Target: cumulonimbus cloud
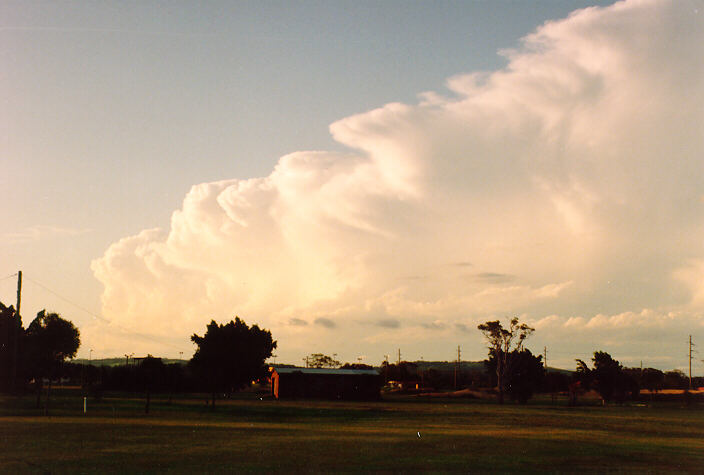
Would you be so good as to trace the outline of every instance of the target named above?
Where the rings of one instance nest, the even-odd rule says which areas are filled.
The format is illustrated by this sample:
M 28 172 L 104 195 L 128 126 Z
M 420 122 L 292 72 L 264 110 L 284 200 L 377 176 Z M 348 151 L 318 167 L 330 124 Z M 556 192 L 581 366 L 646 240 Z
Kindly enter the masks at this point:
M 296 152 L 282 157 L 268 177 L 195 184 L 172 217 L 170 230 L 149 230 L 114 243 L 91 267 L 103 286 L 103 314 L 125 327 L 148 329 L 158 335 L 190 335 L 213 318 L 227 320 L 236 314 L 270 328 L 279 340 L 279 353 L 297 357 L 324 335 L 325 344 L 315 350 L 384 355 L 380 342 L 422 345 L 430 325 L 435 339 L 448 338 L 486 318 L 518 313 L 539 322 L 546 342 L 552 330 L 563 342 L 576 318 L 585 318 L 584 327 L 594 332 L 617 324 L 634 332 L 653 315 L 676 315 L 677 320 L 701 327 L 704 289 L 701 263 L 704 259 L 704 174 L 701 166 L 704 142 L 704 24 L 687 2 L 627 1 L 609 7 L 580 10 L 565 19 L 544 24 L 506 54 L 509 66 L 495 72 L 461 74 L 447 80 L 448 93 L 423 93 L 416 105 L 394 103 L 332 123 L 330 132 L 349 152 Z M 479 334 L 471 340 L 481 349 Z

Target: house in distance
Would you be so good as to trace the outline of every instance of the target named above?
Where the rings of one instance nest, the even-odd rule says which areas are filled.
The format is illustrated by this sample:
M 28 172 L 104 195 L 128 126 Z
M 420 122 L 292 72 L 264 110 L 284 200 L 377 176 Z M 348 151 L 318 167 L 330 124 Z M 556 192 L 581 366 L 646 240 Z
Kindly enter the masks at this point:
M 277 399 L 318 398 L 337 400 L 378 400 L 383 382 L 381 376 L 376 369 L 337 369 L 286 367 L 270 367 L 272 396 Z

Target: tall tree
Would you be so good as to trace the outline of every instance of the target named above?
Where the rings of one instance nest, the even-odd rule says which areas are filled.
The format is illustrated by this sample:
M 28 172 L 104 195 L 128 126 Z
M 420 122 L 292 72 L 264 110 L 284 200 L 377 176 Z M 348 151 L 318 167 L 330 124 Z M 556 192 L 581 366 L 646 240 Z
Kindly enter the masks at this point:
M 278 343 L 272 339 L 270 331 L 261 329 L 255 323 L 251 328 L 238 317 L 225 325 L 216 323 L 213 319 L 206 327 L 206 333 L 202 336 L 195 334 L 190 338 L 198 347 L 190 363 L 195 373 L 205 380 L 212 394 L 212 404 L 210 408 L 214 408 L 216 393 L 220 392 L 229 393 L 244 388 L 253 381 L 266 375 L 266 367 L 263 362 L 271 355 Z
M 624 373 L 621 365 L 617 360 L 613 359 L 609 353 L 601 351 L 595 351 L 592 358 L 593 367 L 591 370 L 584 361 L 578 359 L 576 375 L 585 388 L 591 386 L 599 393 L 604 403 L 608 402 L 614 399 L 621 400 L 625 397 L 625 393 L 629 389 L 630 381 Z
M 68 320 L 63 319 L 59 314 L 42 310 L 30 324 L 26 331 L 26 352 L 30 367 L 38 386 L 38 401 L 41 388 L 41 379 L 47 377 L 49 381 L 47 391 L 45 407 L 45 413 L 48 414 L 50 397 L 51 383 L 57 374 L 62 363 L 68 358 L 74 358 L 80 345 L 80 334 L 78 329 Z
M 506 377 L 510 370 L 511 362 L 508 355 L 514 350 L 522 351 L 524 340 L 533 333 L 534 329 L 524 323 L 519 323 L 519 318 L 515 317 L 509 323 L 508 328 L 504 328 L 499 320 L 491 321 L 478 325 L 478 329 L 483 333 L 487 341 L 490 354 L 496 358 L 496 369 L 498 400 L 499 404 L 503 404 L 505 391 Z

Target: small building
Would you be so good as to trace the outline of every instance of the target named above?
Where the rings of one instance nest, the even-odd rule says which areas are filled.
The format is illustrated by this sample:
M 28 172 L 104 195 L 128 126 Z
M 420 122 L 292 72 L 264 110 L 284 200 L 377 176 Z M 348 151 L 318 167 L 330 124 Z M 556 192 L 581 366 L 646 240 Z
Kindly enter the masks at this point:
M 380 400 L 380 393 L 383 380 L 377 370 L 361 369 L 329 369 L 321 368 L 271 367 L 271 387 L 272 395 L 277 399 L 316 398 L 339 400 Z

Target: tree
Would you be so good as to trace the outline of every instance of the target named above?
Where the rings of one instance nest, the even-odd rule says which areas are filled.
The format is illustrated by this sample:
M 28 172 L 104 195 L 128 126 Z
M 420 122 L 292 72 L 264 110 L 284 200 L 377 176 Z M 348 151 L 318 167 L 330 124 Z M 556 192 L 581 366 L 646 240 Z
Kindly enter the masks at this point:
M 335 368 L 340 367 L 341 363 L 333 357 L 328 356 L 321 353 L 314 353 L 305 358 L 307 367 L 314 368 Z
M 166 367 L 160 358 L 156 358 L 149 354 L 140 363 L 136 370 L 136 376 L 137 384 L 145 391 L 145 413 L 149 413 L 150 407 L 151 395 L 152 391 L 163 389 L 166 377 Z
M 664 373 L 664 387 L 668 389 L 688 389 L 688 380 L 685 374 L 680 370 L 675 369 Z
M 234 391 L 244 388 L 254 380 L 260 379 L 266 375 L 266 367 L 263 362 L 271 355 L 278 343 L 272 339 L 270 331 L 261 329 L 255 324 L 251 328 L 237 316 L 235 320 L 225 325 L 219 324 L 213 320 L 206 326 L 206 333 L 202 336 L 195 334 L 190 338 L 198 347 L 193 357 L 189 363 L 193 370 L 204 379 L 212 394 L 212 408 L 214 408 L 216 393 L 221 392 L 230 394 Z
M 618 361 L 614 359 L 607 352 L 599 351 L 595 351 L 592 359 L 593 365 L 593 369 L 589 369 L 584 361 L 577 359 L 577 370 L 576 375 L 585 388 L 591 386 L 600 394 L 604 403 L 614 400 L 622 401 L 634 382 L 625 374 L 621 365 Z
M 18 370 L 17 359 L 21 353 L 22 339 L 24 331 L 22 327 L 21 320 L 12 306 L 7 307 L 0 301 L 0 391 L 4 390 L 8 391 L 13 389 L 13 378 L 16 378 Z M 17 344 L 17 350 L 14 349 Z
M 80 345 L 80 332 L 69 320 L 65 320 L 57 313 L 48 313 L 43 309 L 30 324 L 26 331 L 26 353 L 30 368 L 37 384 L 38 395 L 37 399 L 38 403 L 42 385 L 41 382 L 44 377 L 48 378 L 48 384 L 45 407 L 45 414 L 48 414 L 52 379 L 54 379 L 62 363 L 68 358 L 74 358 Z
M 508 368 L 504 381 L 506 394 L 514 401 L 525 404 L 542 385 L 545 377 L 545 372 L 541 355 L 536 356 L 526 349 L 512 351 L 505 360 L 509 363 L 505 366 Z M 489 359 L 484 362 L 488 372 L 495 375 L 497 360 L 496 355 L 492 353 Z
M 600 351 L 596 351 L 592 359 L 594 367 L 593 374 L 595 381 L 597 390 L 605 402 L 613 400 L 615 392 L 621 389 L 621 383 L 623 378 L 622 367 L 620 363 L 612 358 L 610 354 Z
M 503 405 L 506 383 L 506 376 L 510 371 L 511 362 L 508 355 L 514 350 L 521 351 L 526 338 L 535 330 L 524 323 L 519 323 L 519 318 L 515 317 L 510 321 L 508 328 L 504 328 L 499 320 L 491 321 L 478 325 L 478 329 L 483 333 L 489 346 L 489 353 L 496 358 L 496 370 L 498 397 L 498 402 Z
M 663 372 L 657 369 L 653 368 L 647 368 L 643 369 L 641 378 L 642 386 L 652 392 L 656 392 L 663 387 L 665 377 Z

